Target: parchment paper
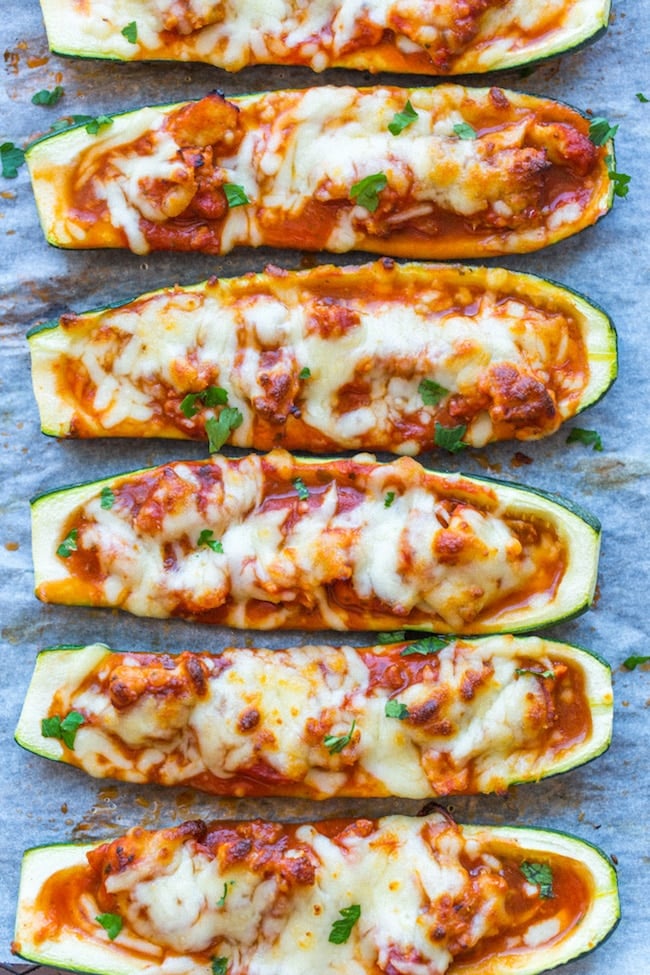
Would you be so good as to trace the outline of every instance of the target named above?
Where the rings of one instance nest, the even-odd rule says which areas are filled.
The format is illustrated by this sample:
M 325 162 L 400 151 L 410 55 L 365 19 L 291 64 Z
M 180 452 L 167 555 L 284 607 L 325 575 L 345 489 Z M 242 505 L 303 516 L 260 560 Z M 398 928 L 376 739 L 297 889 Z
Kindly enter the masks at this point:
M 461 822 L 522 823 L 564 829 L 599 845 L 618 860 L 624 919 L 612 938 L 593 954 L 566 966 L 566 975 L 639 975 L 650 970 L 648 803 L 650 794 L 647 749 L 650 669 L 624 670 L 621 664 L 631 654 L 647 654 L 648 508 L 647 347 L 650 106 L 634 97 L 638 91 L 650 96 L 649 58 L 650 20 L 636 4 L 628 15 L 619 1 L 610 30 L 595 46 L 539 67 L 534 73 L 496 76 L 496 83 L 562 99 L 621 125 L 617 147 L 618 170 L 633 175 L 630 193 L 603 222 L 573 239 L 536 254 L 500 261 L 509 267 L 539 273 L 583 291 L 612 313 L 620 336 L 620 378 L 606 398 L 576 423 L 599 431 L 605 447 L 601 454 L 579 444 L 566 445 L 567 428 L 546 442 L 504 445 L 456 458 L 442 453 L 424 459 L 430 466 L 496 475 L 561 493 L 591 509 L 603 521 L 603 544 L 597 604 L 579 620 L 547 630 L 550 636 L 594 648 L 612 662 L 616 700 L 615 735 L 610 751 L 588 766 L 542 784 L 515 788 L 507 797 L 454 799 L 446 804 Z M 268 262 L 297 267 L 304 255 L 275 251 L 241 251 L 222 259 L 189 255 L 57 251 L 44 243 L 25 168 L 15 180 L 0 180 L 0 293 L 0 464 L 0 577 L 2 680 L 0 790 L 0 963 L 9 962 L 21 854 L 27 846 L 116 835 L 137 821 L 160 826 L 194 816 L 302 818 L 337 813 L 379 814 L 418 809 L 418 803 L 338 801 L 317 806 L 296 800 L 218 801 L 191 793 L 96 782 L 77 771 L 22 752 L 12 737 L 37 650 L 55 644 L 103 641 L 117 648 L 214 648 L 263 640 L 275 647 L 300 642 L 297 634 L 256 635 L 174 622 L 138 620 L 112 612 L 41 605 L 33 596 L 28 498 L 43 490 L 170 459 L 205 456 L 205 447 L 177 442 L 56 442 L 41 435 L 31 387 L 25 334 L 29 326 L 72 308 L 78 311 L 168 284 L 260 269 Z M 16 4 L 0 4 L 3 58 L 2 138 L 23 145 L 65 113 L 105 114 L 141 105 L 198 96 L 216 87 L 230 93 L 321 83 L 418 82 L 405 78 L 336 71 L 317 76 L 305 69 L 251 69 L 233 76 L 209 67 L 103 63 L 50 57 L 36 0 Z M 54 109 L 31 105 L 31 95 L 59 83 L 66 97 Z M 532 461 L 522 466 L 514 456 L 521 451 Z M 332 259 L 343 264 L 363 254 Z M 359 633 L 351 642 L 371 642 Z

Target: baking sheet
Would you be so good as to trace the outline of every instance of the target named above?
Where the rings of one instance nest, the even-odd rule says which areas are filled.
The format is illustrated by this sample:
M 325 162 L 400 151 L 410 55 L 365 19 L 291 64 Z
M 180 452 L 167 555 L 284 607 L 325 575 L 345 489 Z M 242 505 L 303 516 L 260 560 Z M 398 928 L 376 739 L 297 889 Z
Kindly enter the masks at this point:
M 583 618 L 545 631 L 554 638 L 578 643 L 600 652 L 613 666 L 616 702 L 614 743 L 608 753 L 585 768 L 535 786 L 517 786 L 507 797 L 455 798 L 446 804 L 460 821 L 525 823 L 564 829 L 599 845 L 618 860 L 624 920 L 611 938 L 594 953 L 565 967 L 566 975 L 648 972 L 650 860 L 646 822 L 650 792 L 647 747 L 650 668 L 625 671 L 621 662 L 631 654 L 647 654 L 648 516 L 649 431 L 647 426 L 648 330 L 650 107 L 637 99 L 636 92 L 649 94 L 650 19 L 626 14 L 618 2 L 609 32 L 595 46 L 539 67 L 532 73 L 495 76 L 496 83 L 562 99 L 620 125 L 617 147 L 618 170 L 632 175 L 631 191 L 597 227 L 540 253 L 500 261 L 509 267 L 541 274 L 585 292 L 613 315 L 620 337 L 620 378 L 605 399 L 576 422 L 601 433 L 603 452 L 566 442 L 567 429 L 544 442 L 493 447 L 457 458 L 444 454 L 423 458 L 430 466 L 498 476 L 564 494 L 592 510 L 603 521 L 603 545 L 597 603 Z M 416 812 L 418 802 L 338 800 L 318 805 L 292 800 L 215 800 L 190 792 L 95 782 L 75 770 L 24 753 L 12 738 L 37 651 L 52 644 L 103 641 L 117 648 L 215 648 L 262 639 L 276 648 L 299 640 L 295 634 L 254 635 L 183 623 L 139 620 L 112 612 L 41 605 L 33 596 L 28 499 L 39 491 L 169 459 L 206 456 L 202 445 L 164 442 L 57 442 L 41 436 L 31 389 L 25 333 L 30 325 L 72 309 L 78 311 L 165 285 L 260 269 L 269 261 L 287 267 L 330 257 L 243 249 L 222 259 L 192 255 L 154 254 L 145 258 L 121 252 L 62 252 L 47 246 L 41 234 L 25 168 L 15 180 L 1 180 L 0 193 L 0 425 L 0 630 L 2 670 L 0 819 L 4 835 L 0 848 L 0 964 L 9 962 L 22 849 L 44 843 L 113 836 L 139 821 L 155 827 L 195 816 L 300 818 L 337 813 L 376 815 L 395 811 Z M 205 66 L 121 64 L 68 60 L 49 55 L 37 0 L 15 5 L 3 0 L 1 34 L 4 54 L 1 140 L 23 145 L 66 113 L 98 114 L 197 96 L 219 86 L 226 94 L 316 83 L 427 83 L 413 78 L 337 71 L 317 76 L 305 69 L 254 68 L 233 76 Z M 58 83 L 65 88 L 65 97 L 54 109 L 31 105 L 31 95 Z M 331 259 L 341 264 L 363 255 L 347 255 Z M 349 642 L 369 642 L 360 634 Z

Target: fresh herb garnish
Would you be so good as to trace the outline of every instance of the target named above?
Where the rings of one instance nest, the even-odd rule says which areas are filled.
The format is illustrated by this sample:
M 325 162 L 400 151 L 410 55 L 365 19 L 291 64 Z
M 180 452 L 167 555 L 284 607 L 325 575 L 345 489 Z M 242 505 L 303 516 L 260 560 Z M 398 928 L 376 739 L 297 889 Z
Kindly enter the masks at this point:
M 552 871 L 549 865 L 534 862 L 524 861 L 520 867 L 521 872 L 529 883 L 539 886 L 540 890 L 540 897 L 544 899 L 549 899 L 553 897 L 553 878 Z
M 84 716 L 77 711 L 72 710 L 62 719 L 57 715 L 42 720 L 41 725 L 41 732 L 43 737 L 61 739 L 67 747 L 72 750 L 74 749 L 74 743 L 77 731 L 80 726 L 86 722 Z
M 311 378 L 311 370 L 307 367 L 303 367 L 300 372 L 298 376 L 299 380 L 305 380 Z
M 250 201 L 242 185 L 231 183 L 224 183 L 222 187 L 229 208 L 233 208 L 244 205 L 249 204 Z
M 130 44 L 136 44 L 138 37 L 138 30 L 136 21 L 132 21 L 123 28 L 120 32 Z
M 110 913 L 104 913 L 97 916 L 95 919 L 105 930 L 110 940 L 114 940 L 118 935 L 122 929 L 123 923 L 121 916 Z
M 591 141 L 594 145 L 599 146 L 603 145 L 615 136 L 619 128 L 618 124 L 612 126 L 606 118 L 602 117 L 594 117 L 590 122 L 588 134 Z
M 404 720 L 409 717 L 409 710 L 404 704 L 396 699 L 389 699 L 385 705 L 385 717 L 395 718 L 400 720 Z
M 185 417 L 189 419 L 193 418 L 199 411 L 198 403 L 211 407 L 219 405 L 225 405 L 228 401 L 228 394 L 226 390 L 221 387 L 213 386 L 209 386 L 205 390 L 195 393 L 188 393 L 181 402 L 180 408 Z
M 361 910 L 360 905 L 354 904 L 339 911 L 341 918 L 335 921 L 332 926 L 329 936 L 328 941 L 334 944 L 342 944 L 347 942 L 353 928 L 361 916 Z
M 629 192 L 629 185 L 631 181 L 631 176 L 627 174 L 617 172 L 614 168 L 615 162 L 613 156 L 607 155 L 605 158 L 605 162 L 608 168 L 608 176 L 613 185 L 614 194 L 622 199 L 627 196 Z
M 228 958 L 224 956 L 221 956 L 213 959 L 211 965 L 212 975 L 226 975 L 229 962 Z
M 25 151 L 11 142 L 5 142 L 0 147 L 0 159 L 2 167 L 2 177 L 12 179 L 17 177 L 18 169 L 23 165 L 25 158 Z
M 114 493 L 110 487 L 106 486 L 100 491 L 100 507 L 105 510 L 109 510 L 112 508 L 115 501 L 115 497 Z
M 226 441 L 230 432 L 240 426 L 243 421 L 243 416 L 239 409 L 230 407 L 225 407 L 217 417 L 208 418 L 205 423 L 205 429 L 208 436 L 208 448 L 210 453 L 218 451 Z
M 75 528 L 70 531 L 66 537 L 57 548 L 57 555 L 63 558 L 69 558 L 72 552 L 77 550 L 77 545 L 78 529 Z
M 224 907 L 226 902 L 227 896 L 230 888 L 235 884 L 235 880 L 232 880 L 224 882 L 223 893 L 221 897 L 217 901 L 217 907 Z
M 400 656 L 405 656 L 418 654 L 421 655 L 429 655 L 436 654 L 449 645 L 450 640 L 435 636 L 428 636 L 412 643 L 401 651 Z
M 206 546 L 216 553 L 223 554 L 223 546 L 221 541 L 214 538 L 214 532 L 210 529 L 203 529 L 200 533 L 197 542 L 197 546 Z
M 445 427 L 437 421 L 435 425 L 434 444 L 437 446 L 447 450 L 452 453 L 457 453 L 465 449 L 468 445 L 461 440 L 467 429 L 466 425 L 459 425 L 451 428 Z
M 388 125 L 388 129 L 391 134 L 396 136 L 418 119 L 418 114 L 412 107 L 410 100 L 407 100 L 406 104 L 403 110 L 395 114 L 392 120 Z
M 401 642 L 405 640 L 405 630 L 400 631 L 386 632 L 379 632 L 376 639 L 378 644 L 385 645 Z
M 350 729 L 346 734 L 337 736 L 329 734 L 324 736 L 323 743 L 329 752 L 333 754 L 341 752 L 350 742 L 356 726 L 356 720 L 353 720 Z
M 638 666 L 650 662 L 650 655 L 631 655 L 623 661 L 623 665 L 629 670 L 634 670 Z
M 425 405 L 437 405 L 450 391 L 431 379 L 423 378 L 419 384 L 418 391 Z
M 384 500 L 384 508 L 390 508 L 394 502 L 396 495 L 395 491 L 390 491 L 385 494 Z
M 100 115 L 95 117 L 91 117 L 90 121 L 85 125 L 85 129 L 88 134 L 95 135 L 103 128 L 107 127 L 113 124 L 113 117 L 106 115 Z
M 531 675 L 547 679 L 555 679 L 555 672 L 552 670 L 547 670 L 539 671 L 532 668 L 516 668 L 515 673 L 517 675 Z
M 642 92 L 637 92 L 636 95 L 637 100 L 642 103 L 646 103 L 650 102 L 650 98 L 646 97 Z
M 309 500 L 309 491 L 304 482 L 300 477 L 297 477 L 292 480 L 292 483 L 297 493 L 300 500 Z
M 601 438 L 597 431 L 576 427 L 571 430 L 566 440 L 566 443 L 580 443 L 586 446 L 591 446 L 594 450 L 599 452 L 603 450 L 603 446 Z
M 375 212 L 379 204 L 379 198 L 378 194 L 387 186 L 387 176 L 383 173 L 379 172 L 365 177 L 361 180 L 353 184 L 350 189 L 350 196 L 352 200 L 370 212 Z
M 58 85 L 54 89 L 50 90 L 44 89 L 39 91 L 32 96 L 31 101 L 34 105 L 50 106 L 54 106 L 60 101 L 64 94 L 64 88 Z
M 461 139 L 466 140 L 471 140 L 476 139 L 477 135 L 476 130 L 468 123 L 462 122 L 454 125 L 453 130 L 456 135 Z

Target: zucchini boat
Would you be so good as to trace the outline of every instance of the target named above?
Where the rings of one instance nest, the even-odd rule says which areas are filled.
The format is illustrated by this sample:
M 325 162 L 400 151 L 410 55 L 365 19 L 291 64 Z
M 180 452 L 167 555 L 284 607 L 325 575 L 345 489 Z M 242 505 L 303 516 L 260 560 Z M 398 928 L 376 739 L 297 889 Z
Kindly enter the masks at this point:
M 232 444 L 266 450 L 278 446 L 311 452 L 366 449 L 416 454 L 436 444 L 436 427 L 464 426 L 462 443 L 476 446 L 508 438 L 528 440 L 552 433 L 565 420 L 600 399 L 616 375 L 616 334 L 606 314 L 573 292 L 536 277 L 499 268 L 415 264 L 399 265 L 388 259 L 360 267 L 322 266 L 302 272 L 269 268 L 263 273 L 152 292 L 123 305 L 64 317 L 29 331 L 33 383 L 44 433 L 60 436 L 125 436 L 205 439 L 223 411 L 238 409 L 244 422 L 231 433 Z
M 226 98 L 215 92 L 198 101 L 136 110 L 44 137 L 29 146 L 26 156 L 42 225 L 48 241 L 63 248 L 126 247 L 139 254 L 168 249 L 225 254 L 238 244 L 342 252 L 358 249 L 389 255 L 424 259 L 478 257 L 534 250 L 565 238 L 594 223 L 611 207 L 613 191 L 606 159 L 614 156 L 612 143 L 597 147 L 589 138 L 589 119 L 570 107 L 548 99 L 503 90 L 445 85 L 423 89 L 331 87 L 278 91 Z M 406 114 L 412 123 L 397 132 Z
M 426 637 L 418 641 L 360 648 L 323 646 L 294 647 L 288 650 L 228 649 L 218 654 L 184 652 L 179 655 L 112 652 L 102 644 L 50 649 L 39 654 L 16 733 L 18 743 L 37 754 L 79 767 L 94 776 L 132 782 L 193 786 L 215 794 L 241 796 L 292 795 L 319 800 L 337 796 L 369 797 L 394 795 L 411 798 L 504 791 L 510 784 L 534 781 L 569 769 L 600 755 L 609 745 L 612 721 L 612 692 L 609 666 L 585 650 L 533 637 L 517 638 L 507 635 L 468 641 Z
M 356 68 L 372 72 L 389 71 L 441 75 L 473 73 L 510 68 L 566 52 L 596 39 L 608 26 L 610 0 L 568 0 L 550 5 L 544 0 L 452 0 L 422 5 L 403 0 L 377 0 L 373 2 L 330 0 L 307 4 L 292 0 L 263 5 L 251 0 L 234 0 L 181 3 L 176 0 L 89 0 L 82 4 L 73 0 L 40 0 L 50 47 L 59 54 L 125 60 L 201 61 L 233 72 L 252 64 L 307 65 L 317 72 L 332 67 Z
M 284 825 L 259 821 L 242 823 L 193 821 L 155 832 L 137 828 L 100 846 L 48 846 L 27 851 L 23 862 L 14 951 L 30 961 L 110 975 L 157 971 L 186 975 L 215 972 L 242 975 L 283 972 L 307 975 L 347 971 L 360 975 L 433 972 L 444 975 L 536 975 L 592 950 L 617 924 L 619 908 L 615 870 L 601 850 L 574 837 L 556 832 L 531 828 L 457 825 L 441 811 L 418 819 L 403 816 Z
M 538 492 L 500 482 L 428 471 L 410 457 L 383 464 L 361 455 L 351 459 L 317 461 L 298 459 L 279 449 L 269 454 L 172 463 L 42 495 L 32 503 L 33 549 L 37 597 L 47 602 L 118 607 L 141 616 L 186 618 L 236 627 L 381 630 L 408 628 L 467 634 L 517 631 L 539 627 L 578 613 L 589 605 L 596 582 L 600 525 L 587 514 Z

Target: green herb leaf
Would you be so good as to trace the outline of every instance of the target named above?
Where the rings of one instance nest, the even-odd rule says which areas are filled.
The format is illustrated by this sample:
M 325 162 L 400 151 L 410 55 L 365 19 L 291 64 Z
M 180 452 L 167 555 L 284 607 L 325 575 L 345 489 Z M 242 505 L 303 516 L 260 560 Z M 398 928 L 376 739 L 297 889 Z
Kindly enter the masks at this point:
M 129 43 L 133 44 L 137 44 L 138 34 L 138 30 L 136 21 L 132 21 L 124 27 L 121 31 L 122 36 L 124 36 Z
M 518 668 L 514 671 L 516 675 L 531 675 L 547 679 L 555 679 L 555 672 L 552 670 L 545 670 L 541 671 L 530 668 Z
M 218 899 L 217 904 L 218 907 L 224 907 L 226 902 L 227 897 L 230 887 L 234 886 L 235 882 L 234 880 L 229 880 L 231 881 L 224 882 L 223 895 Z
M 50 738 L 55 738 L 63 741 L 70 750 L 74 750 L 74 743 L 77 731 L 80 726 L 86 722 L 84 716 L 77 711 L 72 710 L 62 719 L 57 715 L 42 720 L 41 725 L 41 732 L 43 737 Z
M 61 118 L 54 122 L 51 126 L 51 131 L 60 131 L 73 125 L 82 124 L 87 124 L 94 121 L 94 117 L 89 115 L 72 114 Z
M 50 106 L 54 106 L 60 101 L 64 94 L 64 88 L 58 85 L 54 89 L 50 90 L 44 89 L 39 91 L 32 96 L 31 101 L 34 105 Z
M 594 145 L 599 146 L 603 145 L 615 136 L 620 126 L 616 125 L 612 126 L 606 118 L 602 117 L 594 117 L 590 122 L 588 134 L 590 139 Z
M 378 644 L 385 645 L 402 642 L 405 640 L 405 630 L 400 631 L 386 632 L 379 632 L 376 638 Z
M 69 558 L 72 552 L 77 550 L 77 545 L 78 529 L 75 528 L 70 531 L 66 537 L 57 548 L 57 555 L 63 558 Z
M 229 208 L 234 208 L 238 206 L 249 204 L 250 201 L 242 185 L 230 183 L 224 183 L 222 188 L 226 197 L 226 200 Z
M 339 911 L 341 918 L 333 923 L 329 936 L 328 941 L 334 944 L 343 944 L 349 939 L 352 929 L 359 919 L 361 915 L 361 910 L 360 905 L 352 905 Z
M 180 409 L 186 418 L 191 419 L 200 411 L 196 405 L 196 404 L 199 399 L 200 401 L 201 393 L 188 393 L 181 402 Z
M 120 915 L 109 913 L 103 913 L 95 917 L 95 919 L 105 930 L 110 940 L 114 940 L 118 935 L 122 929 L 123 925 L 123 921 Z
M 328 734 L 324 736 L 323 743 L 329 752 L 333 754 L 341 752 L 350 742 L 356 726 L 356 720 L 353 719 L 349 732 L 343 735 L 337 736 Z
M 641 92 L 637 92 L 636 95 L 637 100 L 642 103 L 646 103 L 650 102 L 650 99 L 647 97 Z
M 418 113 L 412 107 L 410 100 L 407 100 L 406 104 L 403 110 L 395 114 L 392 120 L 388 125 L 388 129 L 391 134 L 396 136 L 418 119 Z
M 228 401 L 228 393 L 224 388 L 216 386 L 209 386 L 201 395 L 202 400 L 207 407 L 214 407 L 220 405 L 226 405 Z
M 100 491 L 100 507 L 105 510 L 109 510 L 112 508 L 115 501 L 115 497 L 114 493 L 110 487 L 106 486 Z
M 451 428 L 445 427 L 437 421 L 435 425 L 434 444 L 437 446 L 447 450 L 452 453 L 457 453 L 467 448 L 468 445 L 461 440 L 467 429 L 466 425 L 459 425 Z
M 393 491 L 388 491 L 384 498 L 384 508 L 390 508 L 394 501 L 397 494 Z
M 386 702 L 385 709 L 385 717 L 395 718 L 400 720 L 404 720 L 409 717 L 409 712 L 407 707 L 396 699 L 391 699 Z
M 210 529 L 205 529 L 201 531 L 197 541 L 197 546 L 206 546 L 216 553 L 223 554 L 223 546 L 221 541 L 214 538 L 214 532 Z
M 307 367 L 303 367 L 300 372 L 298 376 L 299 380 L 305 380 L 311 378 L 311 370 Z
M 629 185 L 631 181 L 631 176 L 627 174 L 617 172 L 611 168 L 607 170 L 609 178 L 613 185 L 614 194 L 620 198 L 625 198 L 629 192 Z
M 540 897 L 544 899 L 549 899 L 553 897 L 553 878 L 552 871 L 549 865 L 534 862 L 524 861 L 520 867 L 521 872 L 529 883 L 539 886 L 540 890 Z
M 449 645 L 450 640 L 435 636 L 428 636 L 412 643 L 401 651 L 400 656 L 405 656 L 417 654 L 422 655 L 431 655 L 436 654 Z
M 379 172 L 366 177 L 352 185 L 350 189 L 350 196 L 352 200 L 369 211 L 374 213 L 377 209 L 379 204 L 379 198 L 378 194 L 387 186 L 387 178 L 384 173 Z
M 212 417 L 207 419 L 205 425 L 206 432 L 208 435 L 208 448 L 210 453 L 218 452 L 228 438 L 230 432 L 240 426 L 243 421 L 243 416 L 238 408 L 229 407 L 225 407 L 221 412 L 218 417 Z
M 603 447 L 601 438 L 597 431 L 576 427 L 571 430 L 566 440 L 566 443 L 580 443 L 586 446 L 591 446 L 596 451 L 602 451 Z
M 229 961 L 227 957 L 222 956 L 212 959 L 212 964 L 211 962 L 212 975 L 226 975 L 228 967 Z
M 460 139 L 467 140 L 471 140 L 476 139 L 477 135 L 476 130 L 469 124 L 465 122 L 454 124 L 453 131 Z
M 23 165 L 25 158 L 25 151 L 11 142 L 5 142 L 0 147 L 0 159 L 2 167 L 2 177 L 9 179 L 17 178 L 18 169 Z
M 85 129 L 88 134 L 95 135 L 103 128 L 107 127 L 113 124 L 113 120 L 111 116 L 105 115 L 100 115 L 93 118 L 85 125 Z
M 306 486 L 304 482 L 300 477 L 297 477 L 292 480 L 292 483 L 297 493 L 300 500 L 309 500 L 309 491 Z
M 423 378 L 418 387 L 418 391 L 425 405 L 437 405 L 449 392 L 449 390 L 430 379 Z
M 650 662 L 650 656 L 646 655 L 632 655 L 624 660 L 623 665 L 629 670 L 634 670 L 638 666 Z

